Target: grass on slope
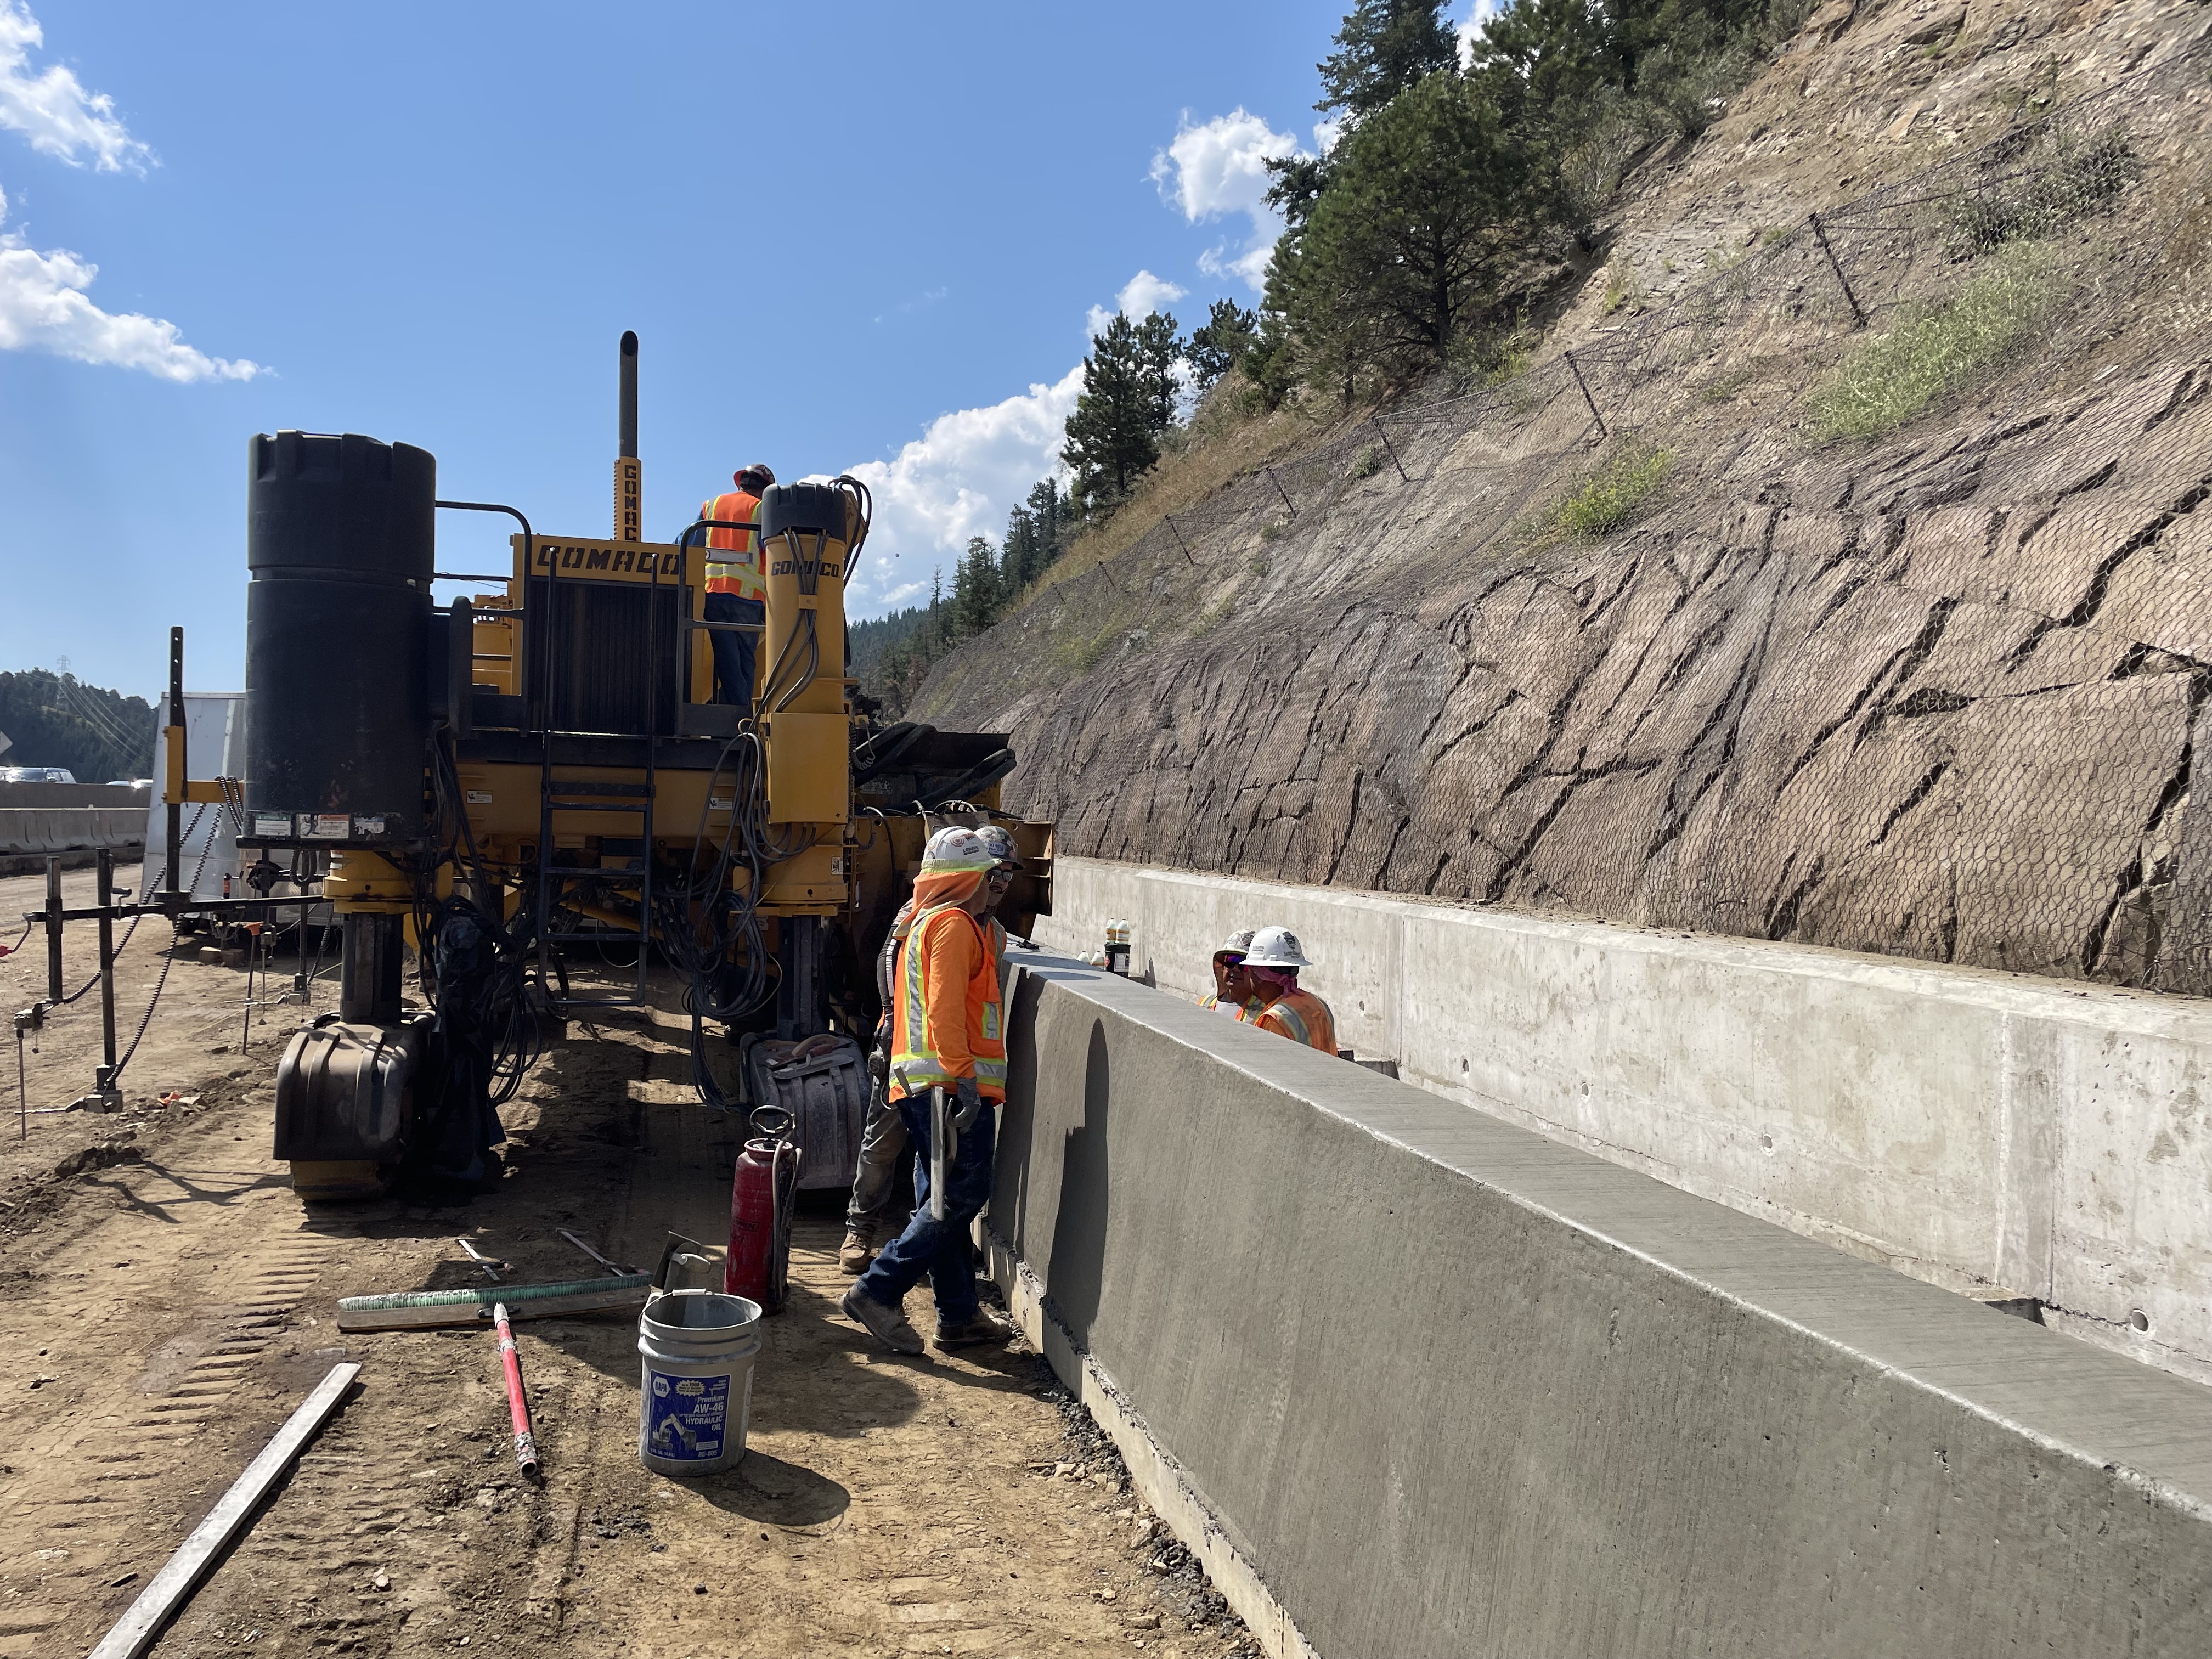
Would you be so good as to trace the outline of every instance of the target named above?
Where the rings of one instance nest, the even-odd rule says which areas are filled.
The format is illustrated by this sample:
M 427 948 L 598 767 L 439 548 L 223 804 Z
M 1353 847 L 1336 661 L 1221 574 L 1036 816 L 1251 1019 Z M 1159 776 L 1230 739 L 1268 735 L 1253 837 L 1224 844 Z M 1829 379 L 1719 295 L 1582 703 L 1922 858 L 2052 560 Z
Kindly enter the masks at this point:
M 2003 252 L 1943 301 L 1915 307 L 1886 333 L 1865 343 L 1846 356 L 1809 400 L 1807 431 L 1816 441 L 1875 438 L 1897 428 L 1946 398 L 1967 391 L 1989 378 L 2033 336 L 2062 297 L 2063 288 L 2047 259 L 2022 248 Z
M 1632 440 L 1614 453 L 1579 475 L 1539 514 L 1535 528 L 1538 540 L 1566 538 L 1585 542 L 1599 540 L 1631 522 L 1662 485 L 1674 458 L 1670 451 Z
M 1109 519 L 1081 532 L 1037 581 L 1036 593 L 1079 577 L 1126 550 L 1168 514 L 1195 510 L 1224 486 L 1271 460 L 1316 430 L 1316 416 L 1289 405 L 1271 413 L 1256 412 L 1243 400 L 1242 382 L 1224 383 L 1196 413 L 1188 426 L 1173 436 L 1170 448 Z

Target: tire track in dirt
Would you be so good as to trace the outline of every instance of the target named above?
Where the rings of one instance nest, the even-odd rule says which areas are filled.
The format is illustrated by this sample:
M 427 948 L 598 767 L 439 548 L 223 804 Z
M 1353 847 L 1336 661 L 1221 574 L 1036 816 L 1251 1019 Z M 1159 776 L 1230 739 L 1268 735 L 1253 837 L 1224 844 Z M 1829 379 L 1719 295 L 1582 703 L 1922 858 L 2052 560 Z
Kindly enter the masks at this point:
M 15 1247 L 27 1294 L 0 1318 L 0 1343 L 42 1368 L 10 1389 L 17 1366 L 0 1360 L 0 1441 L 22 1449 L 7 1479 L 0 1516 L 0 1558 L 23 1571 L 0 1570 L 0 1656 L 89 1646 L 212 1505 L 296 1399 L 289 1380 L 273 1377 L 270 1363 L 333 1262 L 343 1231 L 304 1231 L 301 1212 L 272 1188 L 277 1167 L 245 1146 L 258 1141 L 258 1090 L 168 1140 L 146 1164 L 102 1171 L 72 1185 L 47 1228 Z

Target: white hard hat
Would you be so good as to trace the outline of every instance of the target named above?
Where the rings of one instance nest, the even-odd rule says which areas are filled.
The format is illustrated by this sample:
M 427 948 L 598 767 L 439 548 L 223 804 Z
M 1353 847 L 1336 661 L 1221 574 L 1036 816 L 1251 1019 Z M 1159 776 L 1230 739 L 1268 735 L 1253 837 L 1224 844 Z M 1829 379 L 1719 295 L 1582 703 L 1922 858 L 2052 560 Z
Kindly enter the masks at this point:
M 1245 955 L 1245 965 L 1251 967 L 1298 968 L 1312 965 L 1296 935 L 1288 929 L 1279 927 L 1267 927 L 1255 931 Z
M 974 830 L 957 825 L 939 830 L 931 837 L 925 848 L 922 869 L 925 874 L 941 874 L 962 872 L 986 872 L 994 867 L 998 861 Z
M 1253 930 L 1247 929 L 1232 933 L 1224 939 L 1213 953 L 1217 957 L 1225 955 L 1245 956 L 1255 938 Z
M 1001 867 L 1018 870 L 1024 867 L 1013 837 L 1005 827 L 994 823 L 988 823 L 978 827 L 975 832 L 988 853 L 997 859 Z

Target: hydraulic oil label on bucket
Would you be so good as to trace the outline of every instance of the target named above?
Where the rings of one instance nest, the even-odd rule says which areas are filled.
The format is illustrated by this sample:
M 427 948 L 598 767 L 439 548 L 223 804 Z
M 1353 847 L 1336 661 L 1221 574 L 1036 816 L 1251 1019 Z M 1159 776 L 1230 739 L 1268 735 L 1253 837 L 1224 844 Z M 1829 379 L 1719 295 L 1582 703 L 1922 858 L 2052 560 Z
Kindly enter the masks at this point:
M 645 1449 L 653 1455 L 679 1461 L 709 1461 L 720 1456 L 726 1426 L 731 1377 L 726 1374 L 703 1377 L 666 1375 L 647 1370 L 647 1377 Z

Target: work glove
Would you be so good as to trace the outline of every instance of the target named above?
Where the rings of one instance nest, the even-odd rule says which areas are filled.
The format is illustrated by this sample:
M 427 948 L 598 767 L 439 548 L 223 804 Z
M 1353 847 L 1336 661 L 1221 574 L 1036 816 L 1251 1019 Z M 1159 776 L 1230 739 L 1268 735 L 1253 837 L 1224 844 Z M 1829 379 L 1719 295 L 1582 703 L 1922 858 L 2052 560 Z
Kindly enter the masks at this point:
M 982 1103 L 975 1080 L 971 1077 L 955 1079 L 952 1086 L 958 1103 L 949 1117 L 950 1126 L 956 1133 L 963 1133 L 975 1122 L 981 1113 Z

